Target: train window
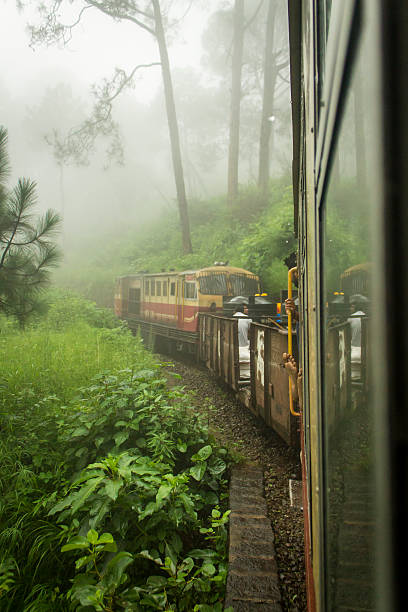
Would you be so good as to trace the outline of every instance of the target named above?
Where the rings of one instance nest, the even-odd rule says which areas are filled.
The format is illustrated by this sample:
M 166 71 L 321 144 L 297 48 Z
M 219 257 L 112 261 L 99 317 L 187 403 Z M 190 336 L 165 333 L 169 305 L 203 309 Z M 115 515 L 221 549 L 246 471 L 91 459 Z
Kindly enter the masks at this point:
M 163 296 L 167 297 L 167 291 L 168 279 L 164 281 L 163 282 Z
M 197 292 L 196 283 L 194 282 L 185 282 L 184 285 L 184 297 L 188 299 L 196 299 L 197 297 Z
M 318 62 L 317 60 L 318 76 L 317 80 L 319 101 L 321 100 L 322 94 L 322 88 L 325 72 L 326 52 L 326 48 L 329 26 L 331 8 L 332 0 L 321 0 L 317 3 L 318 43 Z
M 162 285 L 161 281 L 156 281 L 156 294 L 157 296 L 161 296 L 161 285 Z
M 155 281 L 153 280 L 151 280 L 150 285 L 151 296 L 155 296 Z
M 145 281 L 145 295 L 149 295 L 149 281 L 147 281 L 149 280 Z
M 374 444 L 373 433 L 374 411 L 370 366 L 372 349 L 371 345 L 372 287 L 370 271 L 375 252 L 373 239 L 376 215 L 375 175 L 380 173 L 376 162 L 375 119 L 371 115 L 375 106 L 375 87 L 370 72 L 370 59 L 361 47 L 346 97 L 344 110 L 332 156 L 332 163 L 325 196 L 321 206 L 322 257 L 321 262 L 322 296 L 321 305 L 322 319 L 321 344 L 323 348 L 321 366 L 323 387 L 322 392 L 323 476 L 325 512 L 325 565 L 327 569 L 325 591 L 326 602 L 325 609 L 332 610 L 363 608 L 367 610 L 375 610 L 374 568 L 375 564 L 375 515 Z
M 171 282 L 170 289 L 170 294 L 171 296 L 175 296 L 176 283 L 175 282 Z
M 228 291 L 227 280 L 226 274 L 222 273 L 213 274 L 206 276 L 202 276 L 199 278 L 200 288 L 200 293 L 210 295 L 228 295 Z
M 259 292 L 259 283 L 257 278 L 248 276 L 243 274 L 231 274 L 230 279 L 232 294 L 236 296 L 241 295 L 252 295 Z

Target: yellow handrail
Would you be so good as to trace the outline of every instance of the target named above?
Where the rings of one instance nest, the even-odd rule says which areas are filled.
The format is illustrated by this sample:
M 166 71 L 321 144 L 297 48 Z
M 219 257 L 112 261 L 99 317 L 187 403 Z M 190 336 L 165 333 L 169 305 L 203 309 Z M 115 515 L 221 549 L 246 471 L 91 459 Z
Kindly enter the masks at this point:
M 293 347 L 292 336 L 292 315 L 291 311 L 288 311 L 288 355 L 292 356 Z M 291 383 L 290 376 L 289 379 L 289 401 L 290 413 L 294 416 L 301 416 L 301 412 L 296 412 L 293 407 L 293 401 Z M 292 274 L 297 270 L 297 266 L 288 271 L 288 299 L 292 299 L 293 294 L 292 291 Z

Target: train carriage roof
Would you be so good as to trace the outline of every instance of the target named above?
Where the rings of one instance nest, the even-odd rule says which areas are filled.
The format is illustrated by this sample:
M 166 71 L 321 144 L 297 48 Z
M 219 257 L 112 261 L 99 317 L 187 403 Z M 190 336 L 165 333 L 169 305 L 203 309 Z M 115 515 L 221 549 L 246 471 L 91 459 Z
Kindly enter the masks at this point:
M 372 264 L 369 262 L 365 263 L 363 263 L 352 266 L 347 269 L 341 274 L 341 278 L 345 278 L 355 273 L 362 272 L 368 273 L 371 272 Z
M 180 271 L 173 271 L 175 270 L 152 273 L 150 272 L 141 272 L 137 274 L 125 275 L 117 277 L 117 279 L 131 279 L 152 277 L 156 278 L 157 277 L 180 276 L 195 275 L 197 278 L 201 276 L 207 276 L 207 275 L 226 272 L 230 274 L 241 274 L 258 278 L 258 275 L 245 269 L 232 266 L 214 265 L 208 267 L 196 269 Z
M 228 272 L 232 274 L 240 274 L 249 275 L 257 277 L 257 275 L 245 269 L 237 267 L 229 266 L 223 266 L 215 265 L 208 267 L 195 271 L 197 276 L 204 276 L 213 273 L 222 272 Z

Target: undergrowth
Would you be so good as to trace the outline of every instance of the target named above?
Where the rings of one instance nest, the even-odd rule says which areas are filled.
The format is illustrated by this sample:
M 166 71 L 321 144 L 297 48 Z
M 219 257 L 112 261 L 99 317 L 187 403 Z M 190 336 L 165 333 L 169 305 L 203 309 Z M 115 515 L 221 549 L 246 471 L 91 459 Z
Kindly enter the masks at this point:
M 151 355 L 145 351 L 140 340 L 121 327 L 109 329 L 91 326 L 85 317 L 73 326 L 65 308 L 68 298 L 54 308 L 65 312 L 65 316 L 38 322 L 23 333 L 8 322 L 0 322 L 0 358 L 2 362 L 0 433 L 0 609 L 9 612 L 17 610 L 33 612 L 80 610 L 186 610 L 221 611 L 226 577 L 226 546 L 228 513 L 226 503 L 226 476 L 229 459 L 226 449 L 219 448 L 179 387 L 169 389 Z

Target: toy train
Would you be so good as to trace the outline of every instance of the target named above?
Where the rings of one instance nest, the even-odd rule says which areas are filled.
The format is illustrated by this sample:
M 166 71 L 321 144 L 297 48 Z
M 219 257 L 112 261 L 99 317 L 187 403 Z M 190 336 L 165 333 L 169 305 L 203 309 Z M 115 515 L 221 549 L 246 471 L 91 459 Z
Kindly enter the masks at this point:
M 143 273 L 136 275 L 124 276 L 117 279 L 115 293 L 115 313 L 119 318 L 126 319 L 131 327 L 140 327 L 142 331 L 177 344 L 178 349 L 195 353 L 198 336 L 198 314 L 205 312 L 222 312 L 224 302 L 226 296 L 259 294 L 260 285 L 258 276 L 244 269 L 218 264 L 210 267 L 180 272 L 171 271 L 154 274 Z
M 145 273 L 119 277 L 116 282 L 115 297 L 115 314 L 126 322 L 133 331 L 139 331 L 156 351 L 170 352 L 172 348 L 192 354 L 238 395 L 240 400 L 277 432 L 288 444 L 297 446 L 299 442 L 298 421 L 290 412 L 288 389 L 288 377 L 282 365 L 282 353 L 287 351 L 288 335 L 287 329 L 278 322 L 281 318 L 279 304 L 271 302 L 261 295 L 259 277 L 248 270 L 219 264 L 210 267 L 182 272 L 163 272 L 156 274 Z M 238 319 L 232 316 L 236 305 L 242 302 L 247 302 L 252 323 L 250 329 L 250 351 L 249 378 L 242 376 L 243 365 L 239 363 Z

